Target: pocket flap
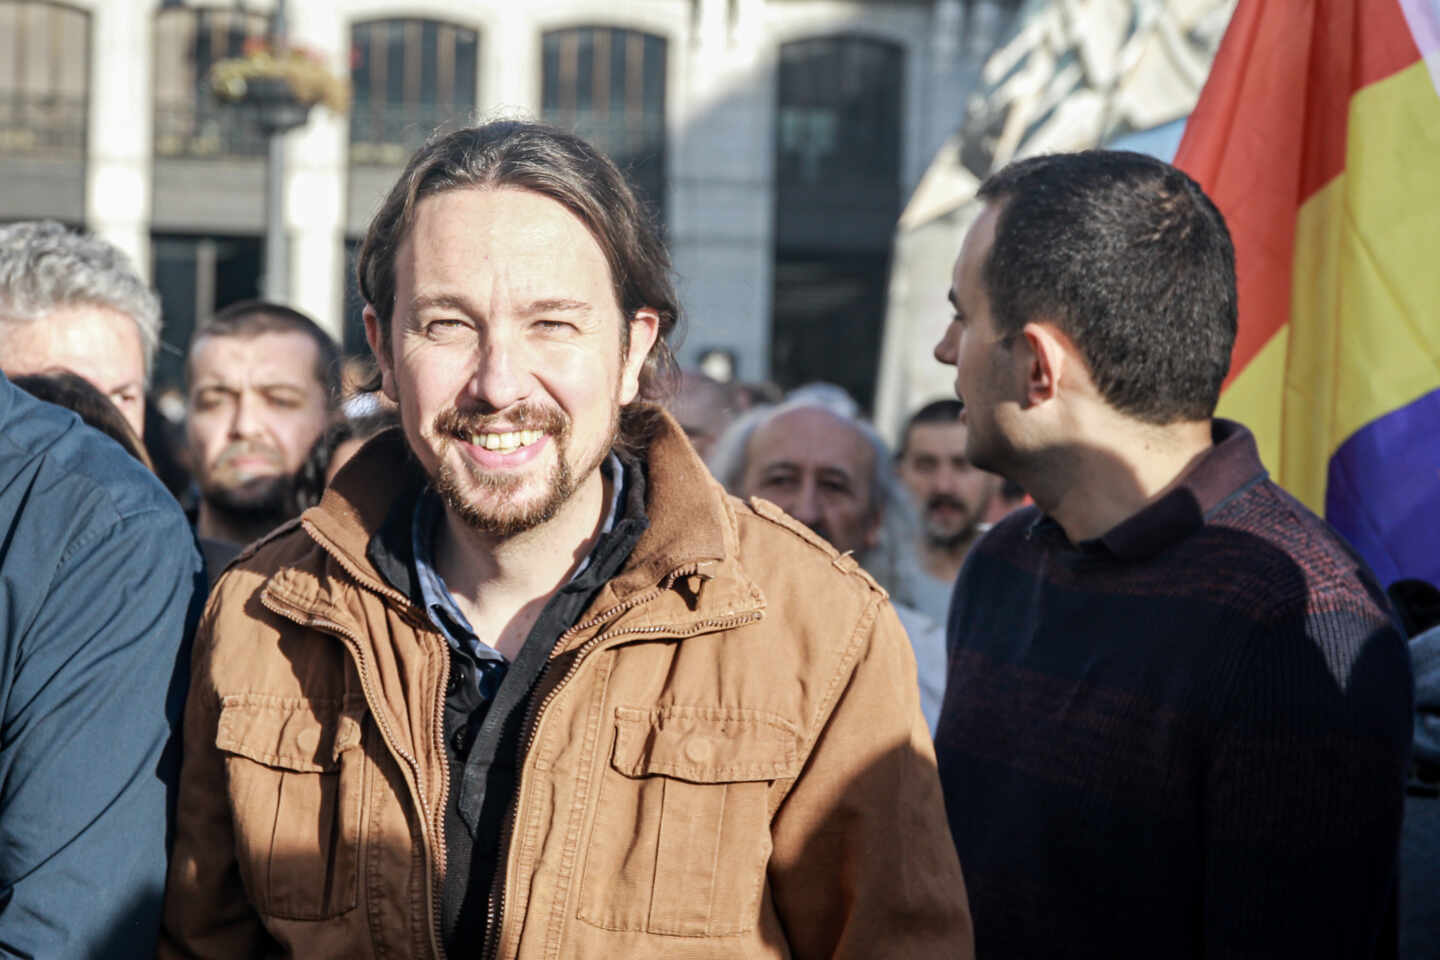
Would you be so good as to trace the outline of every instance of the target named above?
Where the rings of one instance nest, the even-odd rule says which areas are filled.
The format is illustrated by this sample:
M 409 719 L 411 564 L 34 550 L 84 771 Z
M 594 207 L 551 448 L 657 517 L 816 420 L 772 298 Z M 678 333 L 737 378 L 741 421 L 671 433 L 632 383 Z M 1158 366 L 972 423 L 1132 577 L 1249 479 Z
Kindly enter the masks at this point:
M 361 742 L 360 707 L 349 708 L 340 700 L 317 700 L 248 695 L 222 697 L 216 736 L 216 748 L 269 766 L 302 772 L 331 772 L 339 769 L 341 753 Z
M 661 775 L 698 783 L 761 781 L 790 778 L 798 775 L 798 738 L 791 725 L 777 717 L 759 711 L 731 708 L 672 705 L 648 710 L 624 707 L 616 708 L 617 736 L 611 765 L 619 772 L 630 777 Z

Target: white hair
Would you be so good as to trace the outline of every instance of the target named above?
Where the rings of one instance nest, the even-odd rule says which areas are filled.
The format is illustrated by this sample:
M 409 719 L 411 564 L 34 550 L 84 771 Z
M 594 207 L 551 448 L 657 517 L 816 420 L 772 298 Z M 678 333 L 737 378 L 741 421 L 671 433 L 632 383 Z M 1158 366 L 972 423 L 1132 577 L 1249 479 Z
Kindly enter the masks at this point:
M 858 406 L 842 388 L 831 384 L 808 384 L 789 393 L 781 404 L 754 407 L 736 419 L 713 445 L 707 463 L 712 473 L 731 493 L 742 497 L 749 442 L 755 431 L 787 413 L 800 409 L 822 409 L 857 431 L 872 449 L 873 463 L 870 490 L 870 516 L 880 519 L 880 532 L 876 545 L 856 557 L 864 569 L 891 594 L 896 603 L 916 607 L 912 586 L 920 571 L 916 550 L 920 523 L 911 497 L 894 470 L 891 450 L 872 425 L 860 417 Z
M 56 221 L 29 221 L 0 226 L 0 323 L 26 323 L 38 321 L 58 308 L 79 304 L 109 308 L 134 319 L 142 346 L 145 374 L 148 380 L 160 339 L 161 311 L 159 299 L 139 277 L 125 253 L 95 235 L 74 233 Z

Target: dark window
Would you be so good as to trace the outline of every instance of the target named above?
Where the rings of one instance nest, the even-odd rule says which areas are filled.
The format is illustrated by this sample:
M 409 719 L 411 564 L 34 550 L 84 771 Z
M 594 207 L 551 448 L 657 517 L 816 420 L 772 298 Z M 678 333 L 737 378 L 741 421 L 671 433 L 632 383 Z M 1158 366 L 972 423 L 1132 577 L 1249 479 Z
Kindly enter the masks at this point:
M 168 387 L 183 388 L 185 354 L 190 338 L 197 325 L 206 322 L 218 310 L 237 301 L 256 298 L 260 295 L 258 279 L 262 271 L 262 243 L 259 237 L 176 234 L 156 234 L 152 236 L 153 274 L 155 286 L 161 298 L 164 321 L 161 349 L 157 355 L 151 384 L 157 393 Z
M 89 16 L 85 12 L 47 2 L 0 0 L 0 154 L 60 154 L 82 158 L 85 146 L 89 53 Z
M 852 35 L 800 40 L 781 46 L 777 90 L 775 268 L 772 375 L 785 388 L 824 379 L 846 388 L 867 409 L 872 402 L 882 334 L 892 239 L 899 213 L 904 53 L 897 45 Z
M 661 37 L 636 31 L 605 27 L 577 27 L 546 32 L 543 37 L 542 78 L 542 114 L 544 121 L 579 134 L 611 158 L 623 172 L 642 199 L 662 221 L 664 213 L 666 137 L 665 133 L 666 41 Z
M 437 129 L 462 126 L 472 120 L 477 105 L 478 31 L 451 24 L 421 19 L 389 19 L 355 24 L 352 29 L 351 77 L 353 97 L 350 130 L 352 164 L 399 166 Z
M 780 50 L 777 149 L 777 175 L 781 182 L 867 188 L 894 191 L 898 180 L 901 127 L 900 112 L 904 54 L 896 45 L 857 37 L 835 37 L 799 41 L 783 45 Z

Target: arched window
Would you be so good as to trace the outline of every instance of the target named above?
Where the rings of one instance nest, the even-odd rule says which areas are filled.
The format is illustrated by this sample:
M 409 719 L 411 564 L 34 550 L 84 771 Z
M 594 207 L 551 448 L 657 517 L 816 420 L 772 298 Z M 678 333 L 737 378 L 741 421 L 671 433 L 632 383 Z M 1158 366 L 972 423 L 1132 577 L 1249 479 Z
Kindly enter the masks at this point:
M 586 138 L 619 166 L 641 197 L 663 220 L 665 187 L 665 156 L 666 40 L 661 37 L 633 30 L 587 25 L 545 32 L 542 44 L 542 117 L 548 122 Z
M 35 0 L 0 0 L 0 154 L 65 154 L 82 158 L 85 145 L 89 62 L 88 13 L 57 4 Z
M 470 122 L 477 104 L 478 32 L 449 23 L 418 19 L 386 19 L 355 24 L 352 28 L 352 79 L 353 101 L 350 127 L 351 163 L 363 165 L 400 166 L 435 129 Z
M 821 379 L 841 384 L 867 409 L 872 400 L 883 323 L 892 239 L 899 212 L 903 101 L 904 51 L 897 45 L 864 37 L 845 35 L 801 40 L 781 46 L 779 59 L 775 171 L 776 203 L 772 373 L 783 387 Z
M 247 43 L 262 43 L 267 29 L 266 16 L 234 7 L 174 7 L 158 11 L 154 24 L 155 113 L 154 150 L 156 157 L 224 158 L 264 156 L 267 145 L 252 105 L 220 103 L 214 96 L 208 80 L 211 67 L 221 60 L 244 55 Z

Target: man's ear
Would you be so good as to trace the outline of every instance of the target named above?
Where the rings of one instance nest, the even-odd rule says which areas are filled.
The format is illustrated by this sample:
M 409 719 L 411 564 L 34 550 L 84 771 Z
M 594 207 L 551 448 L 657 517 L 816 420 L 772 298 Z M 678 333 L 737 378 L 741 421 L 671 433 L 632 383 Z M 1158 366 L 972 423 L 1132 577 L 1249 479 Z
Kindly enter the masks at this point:
M 399 399 L 395 386 L 393 364 L 390 346 L 377 314 L 372 306 L 368 304 L 363 309 L 363 318 L 367 342 L 380 370 L 382 379 L 381 389 L 384 395 L 391 400 L 398 403 Z
M 638 395 L 640 374 L 659 335 L 660 319 L 657 311 L 649 307 L 641 307 L 629 321 L 630 326 L 627 353 L 623 361 L 620 402 L 624 404 L 631 402 Z
M 1029 322 L 1021 329 L 1017 343 L 1017 357 L 1024 407 L 1036 406 L 1054 398 L 1072 357 L 1073 345 L 1067 336 L 1052 324 L 1045 322 Z

